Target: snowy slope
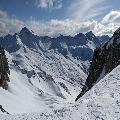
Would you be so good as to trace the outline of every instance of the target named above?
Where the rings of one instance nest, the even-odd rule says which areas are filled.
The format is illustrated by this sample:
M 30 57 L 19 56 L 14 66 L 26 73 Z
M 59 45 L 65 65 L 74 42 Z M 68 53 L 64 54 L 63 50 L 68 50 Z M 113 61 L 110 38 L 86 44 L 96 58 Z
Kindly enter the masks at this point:
M 111 72 L 107 75 L 98 83 L 89 91 L 76 103 L 72 103 L 71 105 L 63 107 L 60 108 L 62 109 L 54 109 L 51 111 L 47 111 L 43 113 L 36 113 L 17 115 L 9 115 L 3 116 L 1 114 L 0 119 L 3 120 L 16 120 L 14 119 L 21 120 L 27 120 L 25 119 L 32 120 L 47 120 L 45 119 L 52 120 L 119 120 L 120 118 L 120 78 L 120 66 L 119 66 L 116 68 Z
M 33 49 L 29 49 L 27 46 L 22 43 L 19 37 L 18 36 L 17 41 L 20 46 L 20 48 L 17 52 L 10 53 L 6 51 L 7 58 L 9 58 L 10 75 L 10 79 L 8 91 L 4 90 L 5 89 L 0 88 L 0 104 L 5 110 L 11 114 L 24 113 L 34 112 L 38 112 L 51 109 L 58 107 L 65 106 L 63 105 L 73 101 L 81 89 L 81 83 L 84 84 L 84 82 L 87 76 L 81 69 L 77 64 L 68 59 L 67 59 L 63 56 L 53 52 L 52 51 L 44 52 L 40 50 Z

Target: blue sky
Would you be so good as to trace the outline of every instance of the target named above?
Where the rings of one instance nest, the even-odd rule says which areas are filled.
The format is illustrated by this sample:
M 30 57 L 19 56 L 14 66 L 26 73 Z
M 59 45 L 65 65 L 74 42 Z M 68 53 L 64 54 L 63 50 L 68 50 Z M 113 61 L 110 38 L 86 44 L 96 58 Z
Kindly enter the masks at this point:
M 37 1 L 40 1 L 38 0 L 0 0 L 0 8 L 3 10 L 7 11 L 8 14 L 11 15 L 15 16 L 20 19 L 25 20 L 29 19 L 31 16 L 36 19 L 39 20 L 43 20 L 47 21 L 45 20 L 56 19 L 63 19 L 67 16 L 65 16 L 65 12 L 67 8 L 72 1 L 68 0 L 64 0 L 59 3 L 59 4 L 63 5 L 59 8 L 53 8 L 57 6 L 58 5 L 54 6 L 54 5 L 50 7 L 48 6 L 44 7 L 43 8 L 41 4 L 41 7 L 38 7 L 40 3 L 39 2 L 37 4 Z
M 98 4 L 91 6 L 90 9 L 97 9 L 94 7 L 98 7 L 98 9 L 102 9 L 98 11 L 98 12 L 102 11 L 101 16 L 95 16 L 96 19 L 101 18 L 103 15 L 112 10 L 118 10 L 120 7 L 120 2 L 119 0 L 85 0 L 0 0 L 0 8 L 8 13 L 9 15 L 16 16 L 18 19 L 25 20 L 29 19 L 31 16 L 36 19 L 39 20 L 43 20 L 58 19 L 63 19 L 68 18 L 72 16 L 68 11 L 72 12 L 71 13 L 71 14 L 75 14 L 75 12 L 79 12 L 79 15 L 81 14 L 80 12 L 82 12 L 80 8 L 81 8 L 80 1 L 82 4 L 82 1 L 86 1 L 84 2 L 83 3 L 83 7 L 86 7 L 86 10 L 89 5 L 87 6 L 87 1 L 90 1 L 91 4 L 95 3 L 97 3 L 96 1 L 101 1 L 103 2 L 98 2 L 99 3 Z M 41 1 L 45 1 L 43 2 L 52 1 L 61 1 L 57 4 L 61 4 L 60 8 L 55 7 L 58 5 L 51 5 L 49 8 L 49 5 L 48 5 L 44 7 L 44 5 L 39 6 L 40 2 Z M 75 10 L 72 6 L 71 8 L 72 4 L 74 7 L 74 5 L 76 6 Z M 92 3 L 91 1 L 92 1 L 94 2 Z M 87 11 L 88 13 L 90 12 L 88 11 Z M 52 2 L 55 3 L 57 2 Z M 73 8 L 73 12 L 72 10 Z
M 97 35 L 108 34 L 112 34 L 114 30 L 118 28 L 120 24 L 119 25 L 120 19 L 120 0 L 0 0 L 0 28 L 1 26 L 0 33 L 1 31 L 0 36 L 3 35 L 10 33 L 18 32 L 22 27 L 27 26 L 28 28 L 33 30 L 36 34 L 40 35 L 44 35 L 55 36 L 60 34 L 71 35 L 78 34 L 76 33 L 82 32 L 86 32 L 90 30 L 91 30 Z

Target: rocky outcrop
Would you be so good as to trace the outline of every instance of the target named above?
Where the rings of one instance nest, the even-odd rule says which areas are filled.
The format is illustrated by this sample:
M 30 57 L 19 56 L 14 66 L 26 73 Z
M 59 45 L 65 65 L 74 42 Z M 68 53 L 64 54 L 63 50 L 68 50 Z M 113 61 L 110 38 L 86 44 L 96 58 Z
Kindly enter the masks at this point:
M 91 64 L 89 74 L 86 80 L 85 85 L 82 89 L 81 93 L 77 96 L 76 101 L 81 97 L 89 90 L 102 78 L 108 73 L 110 72 L 116 67 L 120 64 L 120 27 L 113 35 L 111 39 L 110 37 L 110 40 L 103 45 L 102 45 L 94 51 L 93 59 Z
M 5 88 L 3 89 L 8 89 L 8 82 L 10 81 L 8 75 L 10 73 L 7 59 L 5 53 L 4 49 L 2 48 L 0 48 L 0 87 Z
M 1 112 L 8 114 L 9 114 L 2 106 L 1 104 L 0 107 Z

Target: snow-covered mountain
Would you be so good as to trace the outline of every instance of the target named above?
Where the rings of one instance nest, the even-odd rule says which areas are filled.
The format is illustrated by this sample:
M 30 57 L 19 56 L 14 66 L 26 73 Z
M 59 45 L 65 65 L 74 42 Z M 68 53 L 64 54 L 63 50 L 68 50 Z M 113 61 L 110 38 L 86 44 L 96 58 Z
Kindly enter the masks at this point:
M 52 38 L 45 36 L 41 37 L 37 36 L 26 28 L 23 28 L 20 33 L 16 33 L 12 36 L 13 35 L 8 35 L 0 38 L 1 45 L 6 49 L 6 55 L 8 59 L 9 63 L 10 71 L 10 81 L 8 84 L 8 90 L 3 90 L 5 89 L 0 88 L 0 111 L 3 115 L 3 110 L 11 114 L 25 113 L 36 112 L 50 111 L 56 109 L 66 106 L 68 106 L 73 103 L 76 97 L 84 84 L 87 77 L 87 69 L 89 68 L 90 62 L 92 58 L 93 52 L 95 48 L 105 41 L 102 37 L 97 38 L 92 32 L 86 33 L 85 35 L 81 33 L 73 37 L 69 36 L 60 36 L 56 38 Z

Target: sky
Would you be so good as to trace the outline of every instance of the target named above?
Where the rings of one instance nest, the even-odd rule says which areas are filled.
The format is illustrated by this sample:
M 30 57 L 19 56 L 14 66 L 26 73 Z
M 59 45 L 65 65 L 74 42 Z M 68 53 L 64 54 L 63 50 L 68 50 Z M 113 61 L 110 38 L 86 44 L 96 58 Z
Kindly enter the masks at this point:
M 115 30 L 119 27 L 120 27 L 120 0 L 0 0 L 0 36 L 3 36 L 9 33 L 9 34 L 13 34 L 16 32 L 18 32 L 25 26 L 30 29 L 33 30 L 35 34 L 42 36 L 46 36 L 47 35 L 52 37 L 57 36 L 61 34 L 65 35 L 69 35 L 73 36 L 81 32 L 85 33 L 92 30 L 95 35 L 102 35 L 106 34 L 108 35 L 112 35 Z

